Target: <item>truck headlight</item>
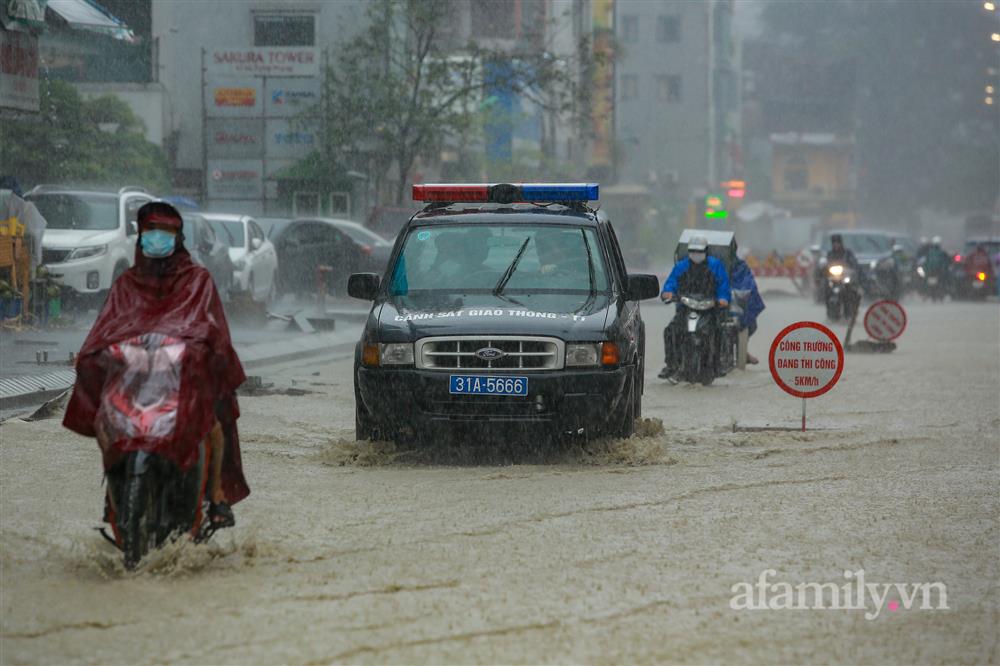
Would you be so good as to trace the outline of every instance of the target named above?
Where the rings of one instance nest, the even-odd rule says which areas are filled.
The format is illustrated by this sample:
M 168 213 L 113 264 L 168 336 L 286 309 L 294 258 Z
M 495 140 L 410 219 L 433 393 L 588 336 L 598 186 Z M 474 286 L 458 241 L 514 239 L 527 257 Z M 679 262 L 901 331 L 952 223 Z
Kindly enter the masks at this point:
M 414 347 L 412 343 L 383 343 L 379 345 L 380 365 L 412 365 L 414 362 Z
M 95 246 L 80 247 L 72 250 L 64 261 L 71 261 L 98 256 L 104 254 L 107 250 L 107 245 L 97 245 Z
M 565 367 L 578 366 L 595 366 L 599 364 L 601 343 L 588 343 L 586 344 L 567 344 L 565 350 Z

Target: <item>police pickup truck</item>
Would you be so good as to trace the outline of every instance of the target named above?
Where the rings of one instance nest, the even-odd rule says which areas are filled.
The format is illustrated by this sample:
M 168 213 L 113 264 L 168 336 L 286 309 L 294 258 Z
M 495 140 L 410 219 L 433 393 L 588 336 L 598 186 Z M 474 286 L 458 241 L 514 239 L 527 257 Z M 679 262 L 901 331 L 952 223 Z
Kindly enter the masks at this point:
M 638 301 L 659 295 L 656 275 L 627 274 L 614 229 L 608 217 L 587 204 L 598 199 L 597 184 L 507 184 L 481 185 L 413 185 L 413 198 L 427 205 L 405 224 L 395 243 L 385 275 L 362 273 L 351 275 L 347 289 L 352 297 L 374 301 L 355 355 L 356 438 L 381 439 L 451 437 L 464 428 L 512 436 L 536 429 L 541 435 L 630 436 L 641 413 L 645 332 Z

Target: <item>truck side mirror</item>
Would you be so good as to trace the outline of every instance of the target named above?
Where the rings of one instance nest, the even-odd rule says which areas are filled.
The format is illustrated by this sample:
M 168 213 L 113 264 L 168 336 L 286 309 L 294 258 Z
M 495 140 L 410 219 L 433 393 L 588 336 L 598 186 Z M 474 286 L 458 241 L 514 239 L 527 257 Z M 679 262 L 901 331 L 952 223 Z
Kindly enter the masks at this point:
M 649 274 L 628 274 L 627 297 L 628 300 L 644 300 L 657 297 L 660 292 L 660 286 L 657 276 Z
M 348 294 L 352 297 L 364 300 L 374 300 L 378 292 L 380 284 L 380 276 L 375 273 L 357 273 L 350 276 L 348 282 Z

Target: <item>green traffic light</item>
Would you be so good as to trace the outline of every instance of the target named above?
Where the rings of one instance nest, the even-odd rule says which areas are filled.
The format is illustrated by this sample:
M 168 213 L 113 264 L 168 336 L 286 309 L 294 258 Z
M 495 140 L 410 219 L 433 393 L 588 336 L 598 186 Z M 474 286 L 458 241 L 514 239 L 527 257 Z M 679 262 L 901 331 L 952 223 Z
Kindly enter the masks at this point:
M 716 211 L 706 211 L 705 214 L 706 219 L 726 219 L 728 216 L 728 210 L 718 210 Z

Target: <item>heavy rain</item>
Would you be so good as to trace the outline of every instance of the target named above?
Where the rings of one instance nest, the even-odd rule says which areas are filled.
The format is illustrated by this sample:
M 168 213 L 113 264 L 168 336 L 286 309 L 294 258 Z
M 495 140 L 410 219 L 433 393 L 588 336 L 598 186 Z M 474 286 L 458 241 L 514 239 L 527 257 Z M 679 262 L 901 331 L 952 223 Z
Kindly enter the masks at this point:
M 1000 3 L 989 0 L 235 0 L 16 0 L 0 5 L 0 664 L 998 663 L 1000 654 Z

